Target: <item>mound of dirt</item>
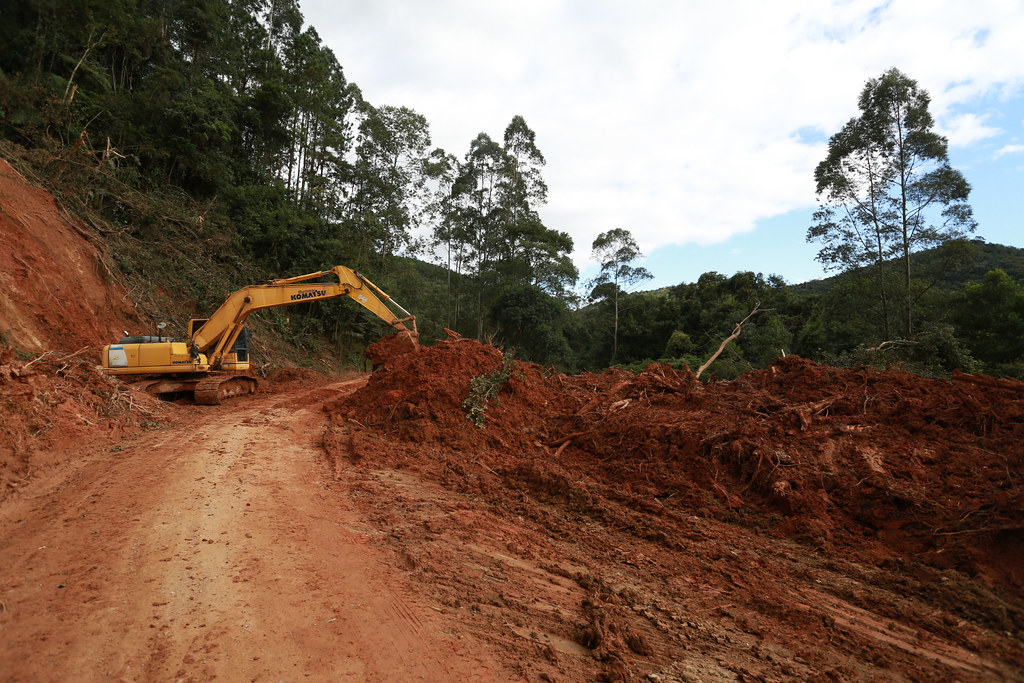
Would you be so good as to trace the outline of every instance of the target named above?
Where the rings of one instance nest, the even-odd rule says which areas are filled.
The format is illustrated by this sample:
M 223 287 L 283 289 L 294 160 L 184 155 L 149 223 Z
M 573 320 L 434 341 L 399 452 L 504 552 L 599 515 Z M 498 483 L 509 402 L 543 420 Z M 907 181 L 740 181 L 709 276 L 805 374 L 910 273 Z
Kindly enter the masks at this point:
M 65 457 L 81 455 L 85 444 L 94 439 L 107 440 L 157 423 L 160 408 L 158 400 L 143 393 L 120 388 L 114 380 L 101 374 L 92 363 L 82 359 L 80 354 L 47 353 L 32 361 L 17 361 L 10 350 L 0 352 L 0 502 L 24 485 L 38 470 L 60 463 Z
M 450 339 L 384 365 L 360 391 L 327 406 L 336 433 L 324 441 L 351 455 L 355 436 L 341 437 L 340 432 L 366 428 L 422 446 L 445 447 L 446 468 L 482 467 L 504 479 L 496 484 L 564 500 L 580 498 L 593 509 L 603 499 L 621 501 L 643 513 L 674 511 L 739 522 L 818 547 L 838 548 L 874 565 L 911 558 L 942 568 L 955 568 L 994 583 L 1024 587 L 1024 495 L 1017 477 L 1024 459 L 1024 383 L 960 374 L 951 381 L 926 379 L 897 370 L 835 369 L 792 356 L 731 382 L 700 383 L 690 372 L 654 364 L 638 375 L 613 370 L 599 375 L 564 376 L 532 364 L 516 362 L 486 409 L 482 430 L 466 417 L 473 379 L 499 374 L 505 363 L 499 350 L 466 339 Z
M 368 347 L 363 354 L 370 361 L 373 368 L 378 368 L 400 356 L 409 353 L 416 353 L 419 349 L 418 341 L 414 335 L 408 331 L 402 329 L 382 338 Z
M 471 395 L 470 383 L 474 378 L 503 371 L 503 355 L 498 349 L 467 339 L 451 338 L 415 353 L 383 356 L 385 364 L 371 375 L 367 385 L 354 394 L 328 406 L 328 411 L 367 426 L 379 427 L 403 440 L 418 443 L 445 444 L 454 448 L 517 448 L 540 445 L 546 436 L 545 417 L 561 412 L 570 398 L 560 393 L 557 382 L 561 377 L 546 375 L 540 366 L 518 362 L 495 398 L 486 404 L 484 420 L 487 429 L 479 429 L 467 417 L 469 410 L 464 404 Z

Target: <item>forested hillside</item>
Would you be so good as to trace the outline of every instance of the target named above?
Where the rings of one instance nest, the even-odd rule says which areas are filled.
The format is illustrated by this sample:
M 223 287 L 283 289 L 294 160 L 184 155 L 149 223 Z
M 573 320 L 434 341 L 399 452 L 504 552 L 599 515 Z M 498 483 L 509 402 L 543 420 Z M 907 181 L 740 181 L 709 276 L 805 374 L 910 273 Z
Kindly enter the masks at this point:
M 792 287 L 777 277 L 748 272 L 704 275 L 697 281 L 654 293 L 627 292 L 625 286 L 582 282 L 569 255 L 590 250 L 540 218 L 548 193 L 543 145 L 511 101 L 505 130 L 482 132 L 459 151 L 433 147 L 428 121 L 414 110 L 417 103 L 369 103 L 293 0 L 121 0 L 15 0 L 0 10 L 0 154 L 94 230 L 112 269 L 146 314 L 206 314 L 240 285 L 346 264 L 364 273 L 417 316 L 424 342 L 444 336 L 443 328 L 515 349 L 517 357 L 571 371 L 660 360 L 699 367 L 748 314 L 756 310 L 707 373 L 724 378 L 767 365 L 776 356 L 794 354 L 833 364 L 895 364 L 936 376 L 961 368 L 1024 377 L 1024 274 L 1022 250 L 957 239 L 885 263 L 906 270 L 904 316 L 915 321 L 911 334 L 893 334 L 885 296 L 877 297 L 877 272 L 852 269 L 821 287 Z M 352 362 L 384 328 L 347 303 L 334 300 L 261 314 L 263 332 L 301 349 L 292 357 L 308 360 L 313 350 Z

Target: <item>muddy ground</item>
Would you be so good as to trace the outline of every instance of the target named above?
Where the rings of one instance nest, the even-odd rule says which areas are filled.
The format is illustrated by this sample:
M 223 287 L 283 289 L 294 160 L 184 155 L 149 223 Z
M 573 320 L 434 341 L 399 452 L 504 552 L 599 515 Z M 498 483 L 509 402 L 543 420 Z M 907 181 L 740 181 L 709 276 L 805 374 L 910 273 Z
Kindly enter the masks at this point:
M 137 315 L 127 294 L 111 287 L 76 309 L 55 296 L 5 296 L 0 332 L 21 351 L 0 352 L 0 680 L 396 680 L 564 681 L 901 680 L 998 681 L 1024 679 L 1024 504 L 1021 475 L 1024 384 L 972 374 L 931 381 L 896 370 L 834 369 L 791 356 L 731 382 L 698 383 L 691 374 L 656 365 L 637 375 L 615 371 L 572 376 L 505 358 L 499 350 L 453 336 L 389 361 L 372 374 L 328 379 L 307 371 L 284 371 L 263 382 L 260 393 L 217 406 L 160 402 L 96 371 L 99 347 Z M 46 196 L 0 165 L 0 230 L 18 252 L 0 257 L 5 282 L 43 272 L 56 243 L 105 283 L 100 254 Z M 123 307 L 91 326 L 85 320 L 112 301 Z M 64 231 L 47 238 L 53 220 Z M 79 271 L 54 267 L 60 278 Z
M 330 382 L 307 372 L 265 383 L 262 393 L 217 407 L 154 403 L 121 386 L 116 414 L 54 448 L 42 441 L 31 457 L 36 469 L 6 488 L 0 510 L 0 623 L 4 680 L 250 679 L 465 680 L 1016 680 L 1023 674 L 1020 527 L 1020 386 L 974 376 L 941 383 L 891 371 L 835 370 L 792 357 L 734 382 L 705 384 L 658 365 L 637 376 L 614 372 L 571 377 L 503 360 L 499 350 L 452 338 L 365 376 Z M 478 429 L 466 418 L 469 378 L 511 368 Z M 47 383 L 46 360 L 3 376 L 5 407 Z

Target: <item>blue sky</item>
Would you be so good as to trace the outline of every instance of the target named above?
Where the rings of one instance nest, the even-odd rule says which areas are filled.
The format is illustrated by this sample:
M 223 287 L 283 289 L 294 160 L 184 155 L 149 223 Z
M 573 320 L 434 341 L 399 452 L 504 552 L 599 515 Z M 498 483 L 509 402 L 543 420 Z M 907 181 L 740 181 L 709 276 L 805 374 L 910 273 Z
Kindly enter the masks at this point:
M 655 279 L 644 288 L 690 282 L 712 269 L 726 275 L 742 270 L 777 274 L 794 283 L 824 275 L 804 237 L 815 205 L 813 168 L 826 154 L 828 137 L 857 113 L 857 98 L 866 81 L 895 65 L 930 93 L 938 131 L 948 137 L 951 161 L 970 181 L 979 237 L 1024 248 L 1024 43 L 1024 2 L 989 0 L 786 0 L 722 0 L 714 3 L 679 0 L 431 0 L 301 0 L 301 9 L 370 103 L 409 106 L 428 118 L 434 144 L 462 157 L 479 131 L 500 139 L 508 122 L 518 113 L 537 132 L 537 144 L 545 156 L 549 201 L 540 213 L 547 226 L 569 232 L 577 243 L 574 258 L 584 277 L 594 275 L 589 246 L 598 233 L 621 226 L 636 235 Z
M 813 205 L 757 220 L 753 230 L 714 244 L 703 246 L 693 243 L 681 245 L 668 244 L 650 251 L 644 264 L 655 276 L 654 280 L 644 284 L 642 289 L 674 285 L 681 281 L 694 282 L 703 272 L 714 271 L 727 275 L 744 270 L 779 275 L 792 284 L 832 275 L 815 260 L 819 246 L 804 240 L 815 206 Z M 989 242 L 1024 248 L 1024 153 L 997 153 L 1006 146 L 997 144 L 1002 140 L 1010 145 L 1024 137 L 1024 96 L 997 104 L 993 118 L 1007 119 L 1006 132 L 983 143 L 951 148 L 950 162 L 963 172 L 972 187 L 970 200 L 978 226 L 975 235 Z M 594 266 L 584 264 L 586 274 L 597 273 Z

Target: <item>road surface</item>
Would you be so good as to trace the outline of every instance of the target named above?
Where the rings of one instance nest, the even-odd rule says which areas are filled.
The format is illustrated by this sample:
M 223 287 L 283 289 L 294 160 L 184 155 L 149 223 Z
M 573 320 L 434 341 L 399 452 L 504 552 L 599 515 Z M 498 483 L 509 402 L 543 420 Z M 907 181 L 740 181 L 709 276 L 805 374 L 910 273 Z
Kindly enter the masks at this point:
M 488 680 L 509 678 L 482 645 L 465 637 L 445 615 L 418 601 L 416 590 L 367 539 L 376 532 L 344 498 L 325 486 L 334 475 L 320 448 L 323 399 L 356 389 L 366 378 L 288 394 L 262 394 L 215 407 L 172 406 L 170 424 L 127 441 L 83 451 L 71 469 L 39 480 L 0 510 L 0 679 L 41 681 L 174 680 Z

